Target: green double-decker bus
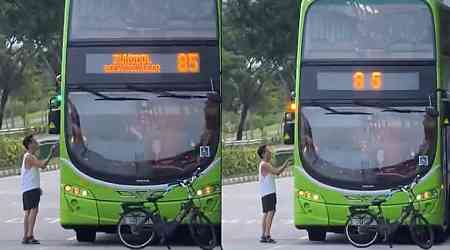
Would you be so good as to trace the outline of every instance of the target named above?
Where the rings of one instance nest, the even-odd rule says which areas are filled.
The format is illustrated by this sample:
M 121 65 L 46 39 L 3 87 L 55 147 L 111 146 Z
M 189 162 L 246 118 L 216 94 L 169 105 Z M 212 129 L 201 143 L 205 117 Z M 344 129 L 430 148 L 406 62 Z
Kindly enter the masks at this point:
M 75 229 L 78 241 L 94 241 L 98 232 L 114 233 L 121 213 L 121 203 L 145 201 L 150 192 L 166 189 L 169 183 L 182 179 L 190 178 L 196 169 L 201 168 L 201 176 L 195 181 L 196 197 L 203 211 L 219 231 L 221 218 L 221 158 L 220 129 L 221 107 L 220 0 L 66 0 L 62 67 L 60 120 L 50 120 L 50 131 L 60 133 L 60 223 L 66 229 Z M 173 219 L 188 195 L 183 188 L 176 188 L 160 201 L 159 206 L 164 217 Z M 49 117 L 58 117 L 54 112 Z
M 291 135 L 295 142 L 294 201 L 294 220 L 296 228 L 306 230 L 311 241 L 325 241 L 327 232 L 342 233 L 349 214 L 349 205 L 365 203 L 399 186 L 411 183 L 418 174 L 422 177 L 414 189 L 417 196 L 415 201 L 428 221 L 434 226 L 438 239 L 442 239 L 448 225 L 449 201 L 449 178 L 450 136 L 448 124 L 448 102 L 445 95 L 450 86 L 450 9 L 444 2 L 435 0 L 306 0 L 301 3 L 300 15 L 296 89 L 296 102 L 299 108 L 295 115 L 295 132 Z M 398 219 L 402 209 L 408 202 L 407 195 L 401 192 L 396 194 L 383 205 L 384 215 L 392 219 Z

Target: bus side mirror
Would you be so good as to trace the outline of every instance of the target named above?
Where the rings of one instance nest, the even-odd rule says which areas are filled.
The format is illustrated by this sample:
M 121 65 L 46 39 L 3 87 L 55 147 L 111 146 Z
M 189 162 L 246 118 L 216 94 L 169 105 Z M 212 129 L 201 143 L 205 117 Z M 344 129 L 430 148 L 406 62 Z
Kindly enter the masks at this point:
M 292 145 L 294 144 L 295 120 L 295 113 L 293 112 L 285 112 L 283 122 L 283 136 L 284 144 L 287 145 Z
M 59 94 L 58 96 L 54 96 L 50 99 L 49 103 L 48 116 L 48 133 L 57 135 L 60 134 L 60 124 L 61 110 L 60 112 L 61 104 L 61 97 Z

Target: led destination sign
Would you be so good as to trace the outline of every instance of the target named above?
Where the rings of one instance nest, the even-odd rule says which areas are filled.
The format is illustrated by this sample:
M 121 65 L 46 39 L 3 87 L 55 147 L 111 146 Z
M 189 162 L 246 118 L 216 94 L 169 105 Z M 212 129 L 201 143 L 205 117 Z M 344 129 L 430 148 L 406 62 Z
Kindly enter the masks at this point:
M 170 54 L 152 53 L 125 53 L 103 54 L 86 54 L 86 67 L 85 72 L 88 74 L 196 74 L 200 73 L 200 53 L 176 53 Z

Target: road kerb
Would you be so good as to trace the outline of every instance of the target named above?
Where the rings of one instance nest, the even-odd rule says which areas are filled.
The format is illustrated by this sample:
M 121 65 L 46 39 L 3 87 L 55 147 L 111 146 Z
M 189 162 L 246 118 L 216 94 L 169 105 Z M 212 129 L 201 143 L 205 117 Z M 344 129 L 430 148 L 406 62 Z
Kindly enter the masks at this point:
M 19 175 L 21 174 L 21 172 L 19 168 L 14 168 L 10 169 L 0 170 L 0 178 L 3 177 L 5 177 Z M 42 170 L 41 171 L 41 172 L 45 172 L 58 170 L 58 165 L 54 164 L 55 165 L 50 165 L 46 168 Z
M 242 183 L 253 182 L 258 181 L 258 175 L 250 175 L 246 176 L 237 177 L 227 178 L 223 178 L 223 185 L 229 185 Z M 290 177 L 293 175 L 292 172 L 293 171 L 285 171 L 278 177 L 276 178 Z

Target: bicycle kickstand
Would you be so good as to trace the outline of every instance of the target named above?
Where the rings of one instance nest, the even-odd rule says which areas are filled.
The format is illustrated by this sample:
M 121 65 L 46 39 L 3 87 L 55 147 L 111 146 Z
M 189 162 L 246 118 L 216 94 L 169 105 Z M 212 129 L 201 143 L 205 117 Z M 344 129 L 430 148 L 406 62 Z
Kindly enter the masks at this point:
M 171 248 L 168 242 L 165 237 L 161 236 L 160 240 L 160 244 L 163 245 L 165 245 L 166 246 L 168 250 L 171 250 Z

